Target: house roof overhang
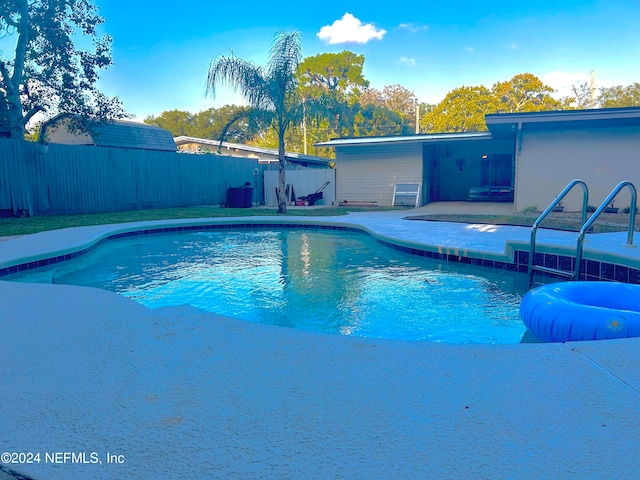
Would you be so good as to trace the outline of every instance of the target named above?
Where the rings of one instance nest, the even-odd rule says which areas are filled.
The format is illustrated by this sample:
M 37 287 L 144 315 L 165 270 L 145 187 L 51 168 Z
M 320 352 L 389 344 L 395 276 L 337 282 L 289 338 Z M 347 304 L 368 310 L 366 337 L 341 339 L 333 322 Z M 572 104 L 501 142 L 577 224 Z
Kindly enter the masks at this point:
M 329 141 L 316 143 L 315 147 L 347 147 L 400 144 L 463 141 L 487 139 L 502 139 L 515 138 L 518 129 L 555 130 L 581 128 L 612 128 L 619 127 L 640 126 L 640 107 L 628 107 L 626 108 L 615 108 L 576 110 L 512 113 L 485 114 L 485 121 L 489 131 L 481 132 L 444 133 L 402 136 L 337 138 Z
M 403 136 L 383 137 L 363 137 L 341 138 L 333 139 L 326 142 L 321 142 L 314 144 L 317 147 L 350 147 L 370 145 L 389 145 L 396 144 L 425 143 L 478 140 L 492 139 L 491 132 L 466 132 L 452 133 L 430 134 Z
M 508 114 L 485 114 L 485 121 L 494 138 L 506 138 L 515 136 L 517 130 L 524 128 L 528 130 L 553 130 L 583 128 L 607 128 L 640 126 L 640 108 L 636 107 L 620 108 L 573 110 L 516 113 Z
M 278 154 L 278 150 L 274 149 L 259 147 L 243 144 L 239 144 L 227 142 L 221 142 L 217 140 L 205 139 L 186 136 L 180 136 L 173 138 L 177 146 L 197 143 L 203 145 L 207 145 L 216 148 L 224 148 L 232 150 L 238 150 L 257 154 L 270 155 L 277 158 Z M 285 159 L 291 163 L 302 164 L 309 164 L 325 166 L 329 165 L 330 160 L 326 158 L 289 152 L 285 152 Z

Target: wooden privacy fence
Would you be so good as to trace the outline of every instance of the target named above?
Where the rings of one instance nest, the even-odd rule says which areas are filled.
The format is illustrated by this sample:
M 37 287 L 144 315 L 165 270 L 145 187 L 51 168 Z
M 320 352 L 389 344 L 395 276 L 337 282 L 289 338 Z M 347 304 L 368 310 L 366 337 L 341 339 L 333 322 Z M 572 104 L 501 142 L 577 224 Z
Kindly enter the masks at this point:
M 254 188 L 254 203 L 262 200 L 261 166 L 253 159 L 204 154 L 189 154 L 138 149 L 48 144 L 46 153 L 39 151 L 42 145 L 16 140 L 0 139 L 0 210 L 14 214 L 45 215 L 92 213 L 153 208 L 164 208 L 222 204 L 226 202 L 227 187 L 242 186 L 248 181 Z

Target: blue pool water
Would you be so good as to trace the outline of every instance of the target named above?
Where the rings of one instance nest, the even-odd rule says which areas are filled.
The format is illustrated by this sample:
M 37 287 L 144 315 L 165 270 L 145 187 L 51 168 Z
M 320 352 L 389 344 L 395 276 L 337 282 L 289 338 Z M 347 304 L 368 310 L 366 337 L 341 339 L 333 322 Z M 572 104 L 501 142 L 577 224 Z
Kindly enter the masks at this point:
M 461 264 L 454 265 L 405 253 L 380 244 L 365 234 L 291 229 L 273 230 L 239 229 L 139 236 L 110 240 L 71 261 L 13 276 L 13 280 L 92 286 L 114 291 L 152 308 L 187 304 L 222 315 L 271 324 L 338 334 L 370 337 L 457 343 L 519 343 L 526 331 L 518 315 L 519 304 L 528 288 L 524 274 L 502 271 L 493 271 Z

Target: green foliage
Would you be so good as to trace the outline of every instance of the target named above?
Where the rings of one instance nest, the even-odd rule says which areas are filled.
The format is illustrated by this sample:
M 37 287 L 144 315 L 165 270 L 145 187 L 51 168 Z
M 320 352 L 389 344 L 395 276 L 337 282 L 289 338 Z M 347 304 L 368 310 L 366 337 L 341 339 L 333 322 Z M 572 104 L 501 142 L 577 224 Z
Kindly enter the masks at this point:
M 400 85 L 386 85 L 381 92 L 373 88 L 366 88 L 358 97 L 361 111 L 356 114 L 356 118 L 361 117 L 367 117 L 371 111 L 371 107 L 387 110 L 386 114 L 380 111 L 377 112 L 378 116 L 384 116 L 389 117 L 386 125 L 381 131 L 389 130 L 391 134 L 409 134 L 415 131 L 415 112 L 417 99 L 413 93 Z M 354 125 L 354 129 L 360 129 L 362 128 Z M 407 133 L 398 133 L 401 131 Z M 374 135 L 373 132 L 368 135 Z
M 484 118 L 485 114 L 557 110 L 564 109 L 566 104 L 550 96 L 554 91 L 551 87 L 547 86 L 532 74 L 526 73 L 517 75 L 508 81 L 495 83 L 491 89 L 483 86 L 460 87 L 448 93 L 444 100 L 437 105 L 429 112 L 421 117 L 421 130 L 428 132 L 463 132 L 487 130 Z
M 592 90 L 591 86 L 586 83 L 576 84 L 572 85 L 572 95 L 564 98 L 563 102 L 566 108 L 584 109 L 585 108 L 613 108 L 636 107 L 640 106 L 640 83 L 636 82 L 628 85 L 618 85 L 610 87 L 603 87 L 598 89 L 597 96 Z
M 483 86 L 475 87 L 469 87 L 463 86 L 449 92 L 443 101 L 439 103 L 436 107 L 421 118 L 421 130 L 428 132 L 461 132 L 487 130 L 484 118 L 485 114 L 497 112 L 497 100 L 490 90 Z
M 246 107 L 231 105 L 226 105 L 220 108 L 211 108 L 194 114 L 186 111 L 174 110 L 162 112 L 159 116 L 149 116 L 144 119 L 144 123 L 160 127 L 169 130 L 174 137 L 181 136 L 188 136 L 207 139 L 218 140 L 222 135 L 226 127 L 225 140 L 234 143 L 246 143 L 250 138 L 258 133 L 260 127 L 243 118 L 246 112 Z
M 299 64 L 297 73 L 300 84 L 300 93 L 306 97 L 318 97 L 326 93 L 332 93 L 345 99 L 349 95 L 357 92 L 362 88 L 368 87 L 369 83 L 363 76 L 363 67 L 365 59 L 363 55 L 358 55 L 349 51 L 344 51 L 339 53 L 325 53 L 306 58 Z
M 369 84 L 363 75 L 364 56 L 348 51 L 337 53 L 325 53 L 305 58 L 298 66 L 297 75 L 300 87 L 299 91 L 305 102 L 305 125 L 308 135 L 316 141 L 352 134 L 354 130 L 354 122 L 357 111 L 356 100 L 362 88 L 366 88 Z
M 597 101 L 600 107 L 605 108 L 631 107 L 640 106 L 640 82 L 636 82 L 626 86 L 619 85 L 600 89 Z
M 383 89 L 382 96 L 384 100 L 384 107 L 401 115 L 406 118 L 413 118 L 415 115 L 415 111 L 417 98 L 415 97 L 414 93 L 399 84 L 385 86 Z
M 124 211 L 89 214 L 50 216 L 16 217 L 0 218 L 0 231 L 3 236 L 12 236 L 30 234 L 45 231 L 84 226 L 173 219 L 184 219 L 224 217 L 263 216 L 272 216 L 278 213 L 272 208 L 231 208 L 215 206 L 193 206 L 176 208 Z M 350 212 L 367 211 L 378 211 L 393 210 L 393 207 L 351 207 L 347 208 L 327 206 L 319 209 L 309 209 L 304 211 L 304 216 L 328 216 L 345 215 Z M 300 215 L 299 211 L 294 210 L 290 215 Z
M 212 108 L 202 111 L 195 115 L 194 124 L 195 130 L 192 136 L 200 138 L 219 139 L 226 126 L 226 133 L 225 137 L 227 141 L 238 143 L 244 143 L 259 132 L 259 126 L 243 116 L 246 112 L 246 107 L 233 105 L 226 105 L 217 109 Z
M 414 129 L 409 120 L 399 113 L 383 107 L 370 104 L 359 108 L 354 119 L 353 136 L 376 136 L 399 135 L 406 135 L 411 134 Z
M 526 73 L 517 75 L 505 82 L 499 82 L 495 84 L 492 89 L 492 95 L 498 100 L 497 107 L 497 113 L 508 113 L 541 111 L 558 110 L 562 108 L 561 102 L 550 96 L 555 90 L 547 85 L 543 84 L 541 80 L 529 73 Z
M 88 0 L 10 0 L 0 2 L 0 33 L 8 43 L 13 42 L 12 48 L 7 49 L 13 56 L 7 57 L 0 51 L 0 136 L 23 139 L 27 123 L 39 112 L 45 111 L 47 117 L 64 112 L 86 115 L 102 119 L 127 117 L 119 99 L 107 97 L 97 90 L 98 71 L 111 65 L 111 38 L 107 35 L 101 37 L 97 35 L 96 28 L 105 21 L 98 13 L 98 8 Z M 92 45 L 83 51 L 76 48 L 74 41 Z
M 179 136 L 191 136 L 195 129 L 194 122 L 196 116 L 186 111 L 174 110 L 169 111 L 164 111 L 159 117 L 149 116 L 144 119 L 144 123 L 166 129 L 170 131 L 174 137 Z

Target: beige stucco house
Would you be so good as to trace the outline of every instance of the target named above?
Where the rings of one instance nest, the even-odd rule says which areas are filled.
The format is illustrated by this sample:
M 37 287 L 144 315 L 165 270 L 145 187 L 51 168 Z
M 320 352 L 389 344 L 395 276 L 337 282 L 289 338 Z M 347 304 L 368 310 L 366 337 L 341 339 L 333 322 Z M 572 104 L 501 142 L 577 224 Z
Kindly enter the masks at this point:
M 399 184 L 420 184 L 419 204 L 441 201 L 496 201 L 513 203 L 515 212 L 530 208 L 544 209 L 571 180 L 579 177 L 586 182 L 590 191 L 589 203 L 597 207 L 618 182 L 628 180 L 640 186 L 640 108 L 603 109 L 486 115 L 488 131 L 391 137 L 369 137 L 336 139 L 315 145 L 336 148 L 336 194 L 338 200 L 375 202 L 379 205 L 392 205 L 395 186 Z M 580 210 L 581 194 L 577 191 L 566 197 L 564 205 L 567 210 Z M 629 194 L 623 191 L 615 204 L 622 208 L 628 206 Z
M 502 115 L 486 115 L 486 121 L 494 139 L 508 138 L 513 142 L 515 157 L 514 180 L 515 188 L 514 209 L 519 212 L 529 207 L 545 208 L 571 180 L 577 178 L 584 180 L 589 189 L 589 203 L 597 207 L 618 183 L 627 180 L 640 188 L 640 108 L 617 108 L 568 111 L 542 112 Z M 577 190 L 564 201 L 566 210 L 575 211 L 581 209 L 581 191 Z M 616 200 L 616 206 L 624 208 L 629 206 L 629 192 L 624 190 Z

